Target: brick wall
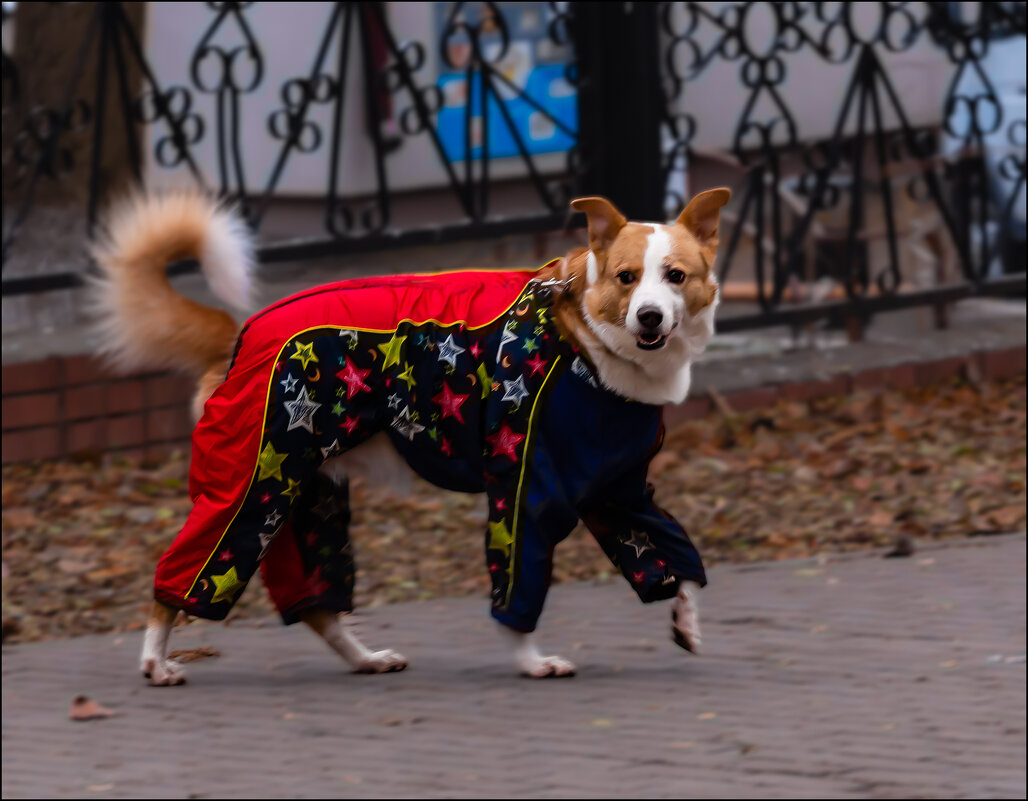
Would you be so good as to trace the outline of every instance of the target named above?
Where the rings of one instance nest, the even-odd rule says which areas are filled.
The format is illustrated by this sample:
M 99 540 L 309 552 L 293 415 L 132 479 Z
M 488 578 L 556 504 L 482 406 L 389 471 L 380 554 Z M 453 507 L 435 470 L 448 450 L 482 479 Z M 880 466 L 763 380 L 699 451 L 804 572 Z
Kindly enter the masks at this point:
M 74 357 L 3 366 L 3 463 L 114 451 L 135 459 L 159 460 L 175 449 L 188 448 L 193 425 L 189 408 L 195 385 L 192 380 L 168 373 L 151 373 L 114 377 L 91 357 Z M 898 388 L 936 383 L 959 376 L 980 380 L 1008 378 L 1025 373 L 1026 346 L 972 353 L 964 356 L 838 374 L 826 380 L 759 386 L 724 394 L 723 399 L 733 411 L 742 412 L 773 405 L 780 399 L 800 400 L 878 388 Z M 718 407 L 709 395 L 700 395 L 665 411 L 667 425 L 704 416 Z
M 168 373 L 143 373 L 126 376 L 113 375 L 98 361 L 86 355 L 4 366 L 2 373 L 2 463 L 111 451 L 121 452 L 134 459 L 157 460 L 177 448 L 188 448 L 192 426 L 189 405 L 195 384 L 191 380 Z

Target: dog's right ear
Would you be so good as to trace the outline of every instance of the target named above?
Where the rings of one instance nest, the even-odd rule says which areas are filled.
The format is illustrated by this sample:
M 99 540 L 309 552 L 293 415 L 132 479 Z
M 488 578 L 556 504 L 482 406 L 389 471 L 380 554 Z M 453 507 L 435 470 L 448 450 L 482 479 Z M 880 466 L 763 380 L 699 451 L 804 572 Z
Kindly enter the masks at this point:
M 606 198 L 596 196 L 576 199 L 571 201 L 571 207 L 586 214 L 588 219 L 589 245 L 594 252 L 606 250 L 616 237 L 621 228 L 627 223 L 627 218 Z

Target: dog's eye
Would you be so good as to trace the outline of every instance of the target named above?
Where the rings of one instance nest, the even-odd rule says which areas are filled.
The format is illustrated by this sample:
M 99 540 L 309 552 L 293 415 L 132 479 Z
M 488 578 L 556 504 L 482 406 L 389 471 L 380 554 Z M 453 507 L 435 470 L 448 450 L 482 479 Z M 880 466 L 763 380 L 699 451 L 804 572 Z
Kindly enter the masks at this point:
M 668 270 L 667 276 L 667 280 L 674 284 L 681 284 L 685 279 L 685 274 L 683 271 L 676 269 Z
M 636 279 L 634 273 L 628 270 L 623 270 L 617 274 L 617 277 L 623 285 L 628 285 L 633 283 Z

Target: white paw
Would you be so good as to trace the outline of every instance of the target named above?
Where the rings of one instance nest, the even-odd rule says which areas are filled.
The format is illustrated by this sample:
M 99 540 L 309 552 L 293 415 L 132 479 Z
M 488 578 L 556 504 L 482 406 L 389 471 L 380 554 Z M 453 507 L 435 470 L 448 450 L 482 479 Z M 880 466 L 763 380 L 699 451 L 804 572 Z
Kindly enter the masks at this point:
M 695 654 L 699 653 L 702 642 L 699 619 L 698 606 L 690 591 L 686 590 L 674 600 L 672 608 L 672 640 L 682 648 Z
M 174 686 L 186 683 L 186 676 L 184 668 L 174 660 L 151 657 L 142 659 L 141 668 L 143 675 L 148 681 L 151 686 Z
M 538 655 L 529 660 L 522 660 L 520 667 L 523 675 L 534 678 L 567 677 L 574 676 L 576 671 L 575 665 L 570 661 L 555 655 L 546 656 Z
M 374 652 L 363 658 L 353 667 L 354 673 L 369 674 L 374 674 L 403 671 L 408 665 L 406 658 L 401 654 L 392 650 L 388 649 Z

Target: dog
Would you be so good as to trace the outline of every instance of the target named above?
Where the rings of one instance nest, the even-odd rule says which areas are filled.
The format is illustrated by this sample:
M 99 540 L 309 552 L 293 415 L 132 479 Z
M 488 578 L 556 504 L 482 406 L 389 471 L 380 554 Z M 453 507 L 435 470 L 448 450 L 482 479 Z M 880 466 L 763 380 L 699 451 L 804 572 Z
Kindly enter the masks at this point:
M 182 530 L 157 566 L 152 612 L 144 636 L 140 670 L 152 686 L 184 683 L 184 669 L 167 656 L 169 634 L 178 611 L 212 619 L 223 619 L 258 567 L 285 623 L 304 622 L 357 672 L 382 673 L 405 669 L 407 661 L 399 652 L 366 648 L 347 626 L 355 572 L 349 535 L 347 464 L 385 438 L 414 471 L 445 489 L 488 494 L 486 561 L 492 579 L 491 612 L 510 642 L 518 671 L 536 678 L 574 675 L 570 660 L 540 652 L 533 636 L 549 583 L 553 549 L 581 519 L 644 602 L 672 599 L 672 639 L 694 653 L 701 645 L 696 590 L 707 582 L 700 556 L 679 524 L 654 503 L 646 469 L 663 442 L 662 405 L 685 400 L 693 364 L 712 336 L 719 292 L 714 272 L 720 210 L 731 196 L 723 187 L 696 195 L 672 224 L 630 222 L 610 201 L 600 197 L 579 198 L 570 205 L 588 217 L 588 247 L 577 248 L 537 270 L 481 271 L 357 279 L 314 288 L 272 304 L 239 327 L 230 314 L 175 293 L 164 272 L 169 261 L 196 258 L 214 293 L 236 308 L 247 309 L 253 295 L 254 251 L 248 231 L 229 209 L 195 192 L 135 197 L 114 208 L 92 252 L 100 272 L 91 289 L 102 350 L 117 368 L 170 367 L 197 380 L 190 488 L 194 506 Z

